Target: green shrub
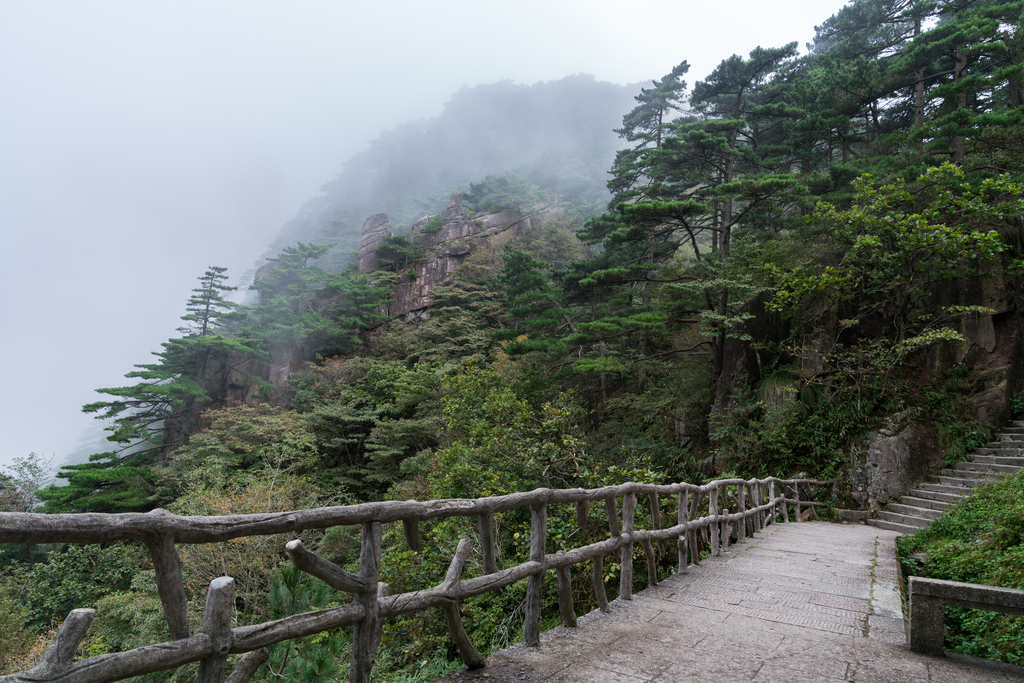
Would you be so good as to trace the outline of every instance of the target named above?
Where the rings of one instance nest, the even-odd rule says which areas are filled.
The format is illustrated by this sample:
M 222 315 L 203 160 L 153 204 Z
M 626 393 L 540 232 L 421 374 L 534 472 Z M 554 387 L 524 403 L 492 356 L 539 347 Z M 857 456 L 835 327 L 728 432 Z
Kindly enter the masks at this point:
M 442 214 L 437 214 L 429 219 L 421 232 L 428 234 L 433 234 L 443 230 L 444 224 Z
M 1024 470 L 980 488 L 933 522 L 932 526 L 911 537 L 897 539 L 905 574 L 955 581 L 1024 589 Z M 946 650 L 1018 665 L 1024 664 L 1024 617 L 952 607 L 947 609 L 947 625 Z M 910 559 L 911 552 L 928 554 L 928 561 L 922 568 Z

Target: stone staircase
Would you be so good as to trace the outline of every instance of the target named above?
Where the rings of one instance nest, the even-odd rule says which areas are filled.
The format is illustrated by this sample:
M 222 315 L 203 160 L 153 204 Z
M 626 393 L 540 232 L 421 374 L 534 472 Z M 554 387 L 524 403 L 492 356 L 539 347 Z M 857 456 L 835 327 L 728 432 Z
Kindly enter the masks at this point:
M 867 524 L 880 528 L 911 534 L 930 525 L 932 521 L 959 499 L 970 494 L 974 488 L 987 481 L 1001 478 L 1024 467 L 1024 421 L 1016 421 L 997 435 L 999 439 L 974 452 L 972 460 L 959 462 L 941 471 L 939 475 L 930 476 L 916 488 L 909 491 L 897 502 L 889 503 L 876 519 L 868 519 Z

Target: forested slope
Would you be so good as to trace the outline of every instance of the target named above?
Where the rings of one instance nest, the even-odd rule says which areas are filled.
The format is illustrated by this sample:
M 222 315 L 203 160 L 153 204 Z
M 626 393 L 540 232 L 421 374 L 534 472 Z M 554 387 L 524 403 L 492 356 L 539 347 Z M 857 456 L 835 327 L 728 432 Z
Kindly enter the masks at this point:
M 687 62 L 632 94 L 636 100 L 614 116 L 620 151 L 612 157 L 574 116 L 592 107 L 585 98 L 548 101 L 552 89 L 617 92 L 579 77 L 531 88 L 501 84 L 460 92 L 437 121 L 410 124 L 380 138 L 288 226 L 257 283 L 259 304 L 245 309 L 227 303 L 225 273 L 211 267 L 187 304 L 183 334 L 88 409 L 111 420 L 112 451 L 63 471 L 70 485 L 38 492 L 48 511 L 169 509 L 181 514 L 241 513 L 380 499 L 474 497 L 546 487 L 589 486 L 626 481 L 691 480 L 727 473 L 837 478 L 832 500 L 839 506 L 875 507 L 897 492 L 878 478 L 870 458 L 884 446 L 931 463 L 958 458 L 1024 402 L 1020 318 L 1024 161 L 1021 2 L 858 0 L 824 22 L 806 56 L 793 44 L 733 56 L 690 85 Z M 140 548 L 9 549 L 4 598 L 11 636 L 42 630 L 73 607 L 99 605 L 94 653 L 163 639 L 158 600 Z M 254 621 L 336 601 L 281 566 L 283 539 L 182 548 L 183 570 L 199 615 L 210 570 L 238 577 L 240 620 Z M 451 190 L 465 191 L 467 225 L 503 210 L 540 215 L 528 230 L 468 245 L 455 272 L 431 290 L 428 311 L 411 322 L 388 314 L 395 286 L 433 254 L 417 237 L 448 228 L 443 210 Z M 386 626 L 383 658 L 392 675 L 428 676 L 449 667 L 456 654 L 439 623 L 408 619 Z M 437 584 L 461 530 L 447 520 L 424 531 L 424 549 L 413 554 L 387 530 L 384 569 L 394 592 Z M 340 680 L 348 636 L 341 632 L 275 650 L 270 667 L 291 680 Z M 464 604 L 473 642 L 500 648 L 515 631 L 522 589 Z M 417 233 L 393 235 L 376 251 L 377 269 L 361 273 L 351 260 L 364 218 L 381 212 L 402 228 L 424 216 Z M 305 543 L 343 566 L 358 553 L 358 539 L 336 530 Z M 529 521 L 509 516 L 495 521 L 502 554 L 522 556 Z M 611 179 L 597 211 L 594 164 L 604 157 Z M 533 119 L 551 121 L 550 135 L 513 133 Z M 487 115 L 459 115 L 485 100 Z

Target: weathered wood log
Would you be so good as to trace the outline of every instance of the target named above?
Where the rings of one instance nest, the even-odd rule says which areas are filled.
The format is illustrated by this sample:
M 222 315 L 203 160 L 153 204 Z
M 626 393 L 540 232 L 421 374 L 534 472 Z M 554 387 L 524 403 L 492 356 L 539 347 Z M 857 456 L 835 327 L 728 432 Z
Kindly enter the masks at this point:
M 352 625 L 362 620 L 367 614 L 367 609 L 358 602 L 350 602 L 346 605 L 288 616 L 271 622 L 249 626 L 244 626 L 231 630 L 231 653 L 248 652 L 296 638 L 302 638 L 324 631 Z
M 403 519 L 402 521 L 404 534 L 409 548 L 414 551 L 420 552 L 421 548 L 421 544 L 419 522 L 417 519 Z
M 591 577 L 591 582 L 596 601 L 601 612 L 607 613 L 611 612 L 610 605 L 607 596 L 604 579 L 603 555 L 598 555 L 593 558 Z
M 265 648 L 248 652 L 242 656 L 232 672 L 227 678 L 225 683 L 247 683 L 257 671 L 259 667 L 269 659 L 269 651 Z
M 441 606 L 445 616 L 449 632 L 458 647 L 462 659 L 468 669 L 477 669 L 482 668 L 486 665 L 485 658 L 474 647 L 465 631 L 458 605 L 455 601 L 445 601 Z
M 382 524 L 378 522 L 368 522 L 363 524 L 361 545 L 359 578 L 373 588 L 357 594 L 356 600 L 365 608 L 365 617 L 354 625 L 351 648 L 351 659 L 349 675 L 349 683 L 370 683 L 371 672 L 375 661 L 377 649 L 374 644 L 380 642 L 379 630 L 382 626 L 377 591 L 380 569 L 380 559 L 382 544 Z
M 719 524 L 721 537 L 722 549 L 724 552 L 729 550 L 732 532 L 729 516 L 730 516 L 729 509 L 725 508 L 722 512 L 722 520 Z
M 752 523 L 746 512 L 746 507 L 747 485 L 743 484 L 739 486 L 737 499 L 737 510 L 743 516 L 737 527 L 737 541 L 741 542 L 746 539 L 748 532 L 748 524 Z
M 5 513 L 0 532 L 0 543 L 103 543 L 132 539 L 144 541 L 168 534 L 177 543 L 214 543 L 245 536 L 294 533 L 302 530 L 357 525 L 372 521 L 388 523 L 409 519 L 422 520 L 460 516 L 474 516 L 489 512 L 493 514 L 536 504 L 559 504 L 622 497 L 626 493 L 672 495 L 684 490 L 706 493 L 719 486 L 739 483 L 741 479 L 717 480 L 701 486 L 684 483 L 661 485 L 630 483 L 590 490 L 578 489 L 552 490 L 543 488 L 532 491 L 472 500 L 388 501 L 275 513 L 216 516 L 178 516 L 162 511 L 146 513 L 85 513 L 63 514 Z M 813 480 L 800 480 L 808 485 L 833 483 Z
M 139 675 L 176 668 L 186 664 L 199 661 L 208 656 L 212 649 L 209 635 L 203 633 L 187 638 L 117 653 L 113 653 L 76 661 L 75 654 L 96 612 L 90 609 L 76 609 L 71 612 L 62 625 L 55 639 L 46 650 L 39 664 L 27 671 L 0 677 L 1 683 L 107 683 Z
M 440 605 L 445 615 L 449 633 L 455 642 L 459 650 L 461 658 L 468 668 L 473 669 L 482 668 L 485 664 L 484 657 L 477 651 L 466 634 L 459 609 L 459 601 L 454 599 L 445 599 Z M 439 591 L 450 593 L 458 583 L 472 548 L 472 543 L 470 539 L 464 538 L 460 541 L 443 581 L 438 587 Z
M 531 575 L 528 581 L 526 599 L 524 633 L 524 644 L 528 647 L 538 647 L 539 643 L 543 586 L 543 573 Z M 547 529 L 547 504 L 531 505 L 530 562 L 540 562 L 544 567 Z
M 571 581 L 570 566 L 561 566 L 556 569 L 558 603 L 560 613 L 565 627 L 577 627 L 577 618 L 574 609 Z M 558 554 L 564 555 L 563 551 L 558 551 Z
M 589 521 L 588 517 L 589 501 L 578 501 L 576 504 L 576 515 L 577 525 L 580 530 L 582 539 L 586 540 L 589 534 Z
M 70 612 L 63 622 L 55 638 L 47 648 L 38 664 L 30 670 L 20 675 L 26 680 L 50 680 L 63 676 L 73 663 L 78 647 L 84 639 L 95 616 L 95 609 L 75 609 Z
M 658 582 L 657 569 L 657 557 L 654 551 L 654 548 L 649 538 L 642 538 L 641 545 L 645 554 L 648 578 L 648 587 L 656 586 Z M 658 543 L 664 543 L 659 540 Z
M 202 631 L 210 637 L 212 653 L 200 661 L 196 683 L 223 683 L 225 672 L 225 667 L 232 640 L 231 619 L 235 587 L 233 577 L 218 577 L 210 583 L 207 596 Z
M 620 550 L 620 577 L 619 598 L 625 600 L 632 600 L 633 564 L 634 541 L 631 536 L 634 530 L 635 509 L 637 501 L 636 494 L 628 492 L 623 498 L 622 521 L 622 536 L 627 539 L 627 543 Z
M 688 492 L 683 491 L 678 494 L 677 526 L 683 526 L 684 530 L 677 538 L 677 572 L 684 572 L 688 564 L 687 559 L 688 534 L 689 534 L 688 523 Z
M 353 602 L 346 605 L 292 616 L 269 622 L 236 628 L 232 632 L 231 653 L 243 653 L 257 650 L 287 640 L 303 637 L 336 628 L 352 625 L 362 620 L 367 612 L 360 602 Z
M 620 535 L 620 530 L 615 498 L 606 498 L 605 502 L 610 534 L 611 536 L 616 537 Z
M 689 534 L 688 543 L 692 563 L 695 565 L 700 565 L 700 546 L 698 542 L 699 527 L 691 526 Z M 696 520 L 704 490 L 699 489 L 693 493 L 693 497 L 691 501 L 688 519 L 692 522 Z
M 321 580 L 334 589 L 351 593 L 361 593 L 371 590 L 369 583 L 359 576 L 346 571 L 335 564 L 307 550 L 299 539 L 286 543 L 285 548 L 296 568 Z
M 658 494 L 652 491 L 648 496 L 651 509 L 652 519 L 652 530 L 658 530 L 661 528 L 662 520 Z M 659 540 L 657 543 L 658 556 L 662 558 L 665 554 L 665 546 L 663 541 Z
M 619 550 L 623 560 L 619 594 L 628 600 L 632 592 L 632 550 L 636 542 L 643 546 L 650 578 L 657 582 L 657 556 L 652 545 L 675 537 L 680 544 L 680 566 L 699 561 L 698 531 L 711 535 L 713 553 L 730 544 L 729 524 L 738 524 L 737 535 L 754 532 L 774 521 L 776 507 L 783 505 L 783 518 L 788 521 L 788 504 L 793 503 L 800 520 L 805 507 L 817 518 L 816 508 L 824 503 L 801 499 L 800 485 L 817 486 L 832 482 L 768 478 L 761 480 L 721 480 L 698 486 L 683 483 L 668 485 L 628 484 L 592 490 L 537 491 L 468 501 L 392 502 L 274 514 L 187 518 L 161 511 L 120 515 L 86 514 L 66 515 L 4 514 L 0 541 L 16 540 L 40 530 L 41 537 L 32 536 L 32 541 L 57 540 L 82 543 L 134 538 L 145 541 L 153 558 L 172 635 L 187 635 L 187 622 L 173 615 L 184 602 L 175 542 L 209 542 L 243 536 L 356 523 L 364 524 L 360 575 L 349 574 L 296 544 L 289 547 L 297 566 L 311 574 L 334 576 L 330 581 L 358 594 L 356 603 L 227 632 L 224 626 L 204 625 L 204 634 L 75 663 L 58 679 L 80 681 L 111 680 L 174 667 L 187 662 L 222 658 L 227 646 L 231 652 L 253 652 L 271 644 L 354 623 L 352 680 L 367 680 L 380 639 L 380 617 L 436 606 L 458 610 L 458 600 L 493 590 L 530 577 L 528 611 L 539 641 L 539 595 L 546 569 L 556 569 L 561 584 L 568 584 L 569 566 L 593 558 L 592 580 L 598 605 L 608 610 L 603 581 L 603 554 Z M 459 582 L 469 547 L 461 543 L 445 581 L 435 588 L 388 598 L 386 584 L 378 583 L 382 521 L 403 521 L 408 536 L 419 520 L 473 514 L 483 520 L 498 512 L 530 504 L 534 520 L 531 530 L 531 560 L 519 566 Z M 604 500 L 609 513 L 610 539 L 552 555 L 546 555 L 546 504 L 576 503 L 578 521 L 586 541 L 588 502 Z M 657 495 L 680 495 L 679 524 L 662 530 Z M 635 529 L 636 495 L 647 495 L 652 505 L 652 530 Z M 718 514 L 719 499 L 732 486 L 737 486 L 739 512 Z M 216 666 L 204 664 L 201 680 L 221 680 Z M 702 496 L 709 495 L 709 515 L 696 518 Z M 614 497 L 623 497 L 621 531 Z M 761 486 L 768 484 L 768 500 L 762 503 Z M 775 496 L 775 483 L 783 485 L 782 496 Z M 786 497 L 788 487 L 793 486 L 793 500 Z M 29 680 L 17 675 L 0 680 Z M 232 683 L 243 683 L 232 673 Z M 476 658 L 469 651 L 467 664 Z M 256 662 L 255 654 L 243 661 Z M 544 524 L 537 522 L 541 510 Z
M 720 532 L 719 524 L 713 524 L 709 527 L 710 537 L 711 553 L 715 556 L 720 556 L 720 544 L 719 540 Z M 713 517 L 717 517 L 718 513 L 718 497 L 719 491 L 716 486 L 709 491 L 709 516 Z
M 145 544 L 153 561 L 158 592 L 167 622 L 172 636 L 175 640 L 189 637 L 187 602 L 179 558 L 173 536 L 164 534 L 154 538 L 147 538 Z M 160 510 L 159 512 L 168 515 L 166 511 Z
M 483 568 L 484 574 L 491 574 L 497 571 L 495 546 L 493 534 L 493 514 L 486 513 L 478 516 L 478 520 Z

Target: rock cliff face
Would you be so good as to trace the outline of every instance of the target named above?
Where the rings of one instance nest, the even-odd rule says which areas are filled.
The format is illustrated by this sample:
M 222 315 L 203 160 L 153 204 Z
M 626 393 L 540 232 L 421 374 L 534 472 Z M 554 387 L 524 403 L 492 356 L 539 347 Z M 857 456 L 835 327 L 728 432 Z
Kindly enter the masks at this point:
M 936 313 L 949 306 L 984 306 L 992 312 L 972 314 L 950 323 L 967 341 L 931 345 L 924 356 L 909 360 L 927 381 L 942 382 L 953 367 L 962 364 L 970 369 L 971 394 L 966 398 L 977 417 L 995 426 L 1008 418 L 1011 398 L 1024 390 L 1024 294 L 1017 279 L 1005 276 L 1011 261 L 1024 255 L 1024 226 L 1005 226 L 1001 235 L 1010 248 L 993 262 L 982 264 L 982 274 L 972 279 L 937 283 L 932 289 L 927 306 Z M 856 504 L 874 509 L 889 502 L 928 475 L 938 473 L 945 464 L 945 452 L 939 441 L 936 426 L 920 410 L 912 409 L 886 417 L 885 423 L 852 446 L 849 454 L 851 495 Z M 722 371 L 712 406 L 712 414 L 725 414 L 736 405 L 732 395 L 737 387 L 761 375 L 755 352 L 747 342 L 729 338 L 726 343 Z M 833 310 L 821 311 L 820 329 L 816 337 L 803 340 L 801 354 L 791 362 L 798 363 L 803 376 L 810 377 L 827 370 L 825 359 L 832 353 L 839 335 L 840 316 Z M 760 298 L 748 300 L 745 310 L 753 316 L 745 326 L 756 338 L 781 342 L 788 334 L 783 322 L 766 311 Z M 865 321 L 881 329 L 880 321 Z
M 544 205 L 529 215 L 524 215 L 517 209 L 509 209 L 499 212 L 473 215 L 462 205 L 463 193 L 457 193 L 452 196 L 448 206 L 437 221 L 435 216 L 423 216 L 411 227 L 410 242 L 426 251 L 425 258 L 401 270 L 393 291 L 394 300 L 388 311 L 389 315 L 413 320 L 427 315 L 426 310 L 434 299 L 433 290 L 451 283 L 455 269 L 475 250 L 495 248 L 510 237 L 523 234 L 531 229 L 539 216 L 555 211 L 554 206 Z M 376 251 L 390 234 L 386 213 L 369 217 L 364 223 L 359 253 L 359 272 L 370 273 L 378 268 Z

